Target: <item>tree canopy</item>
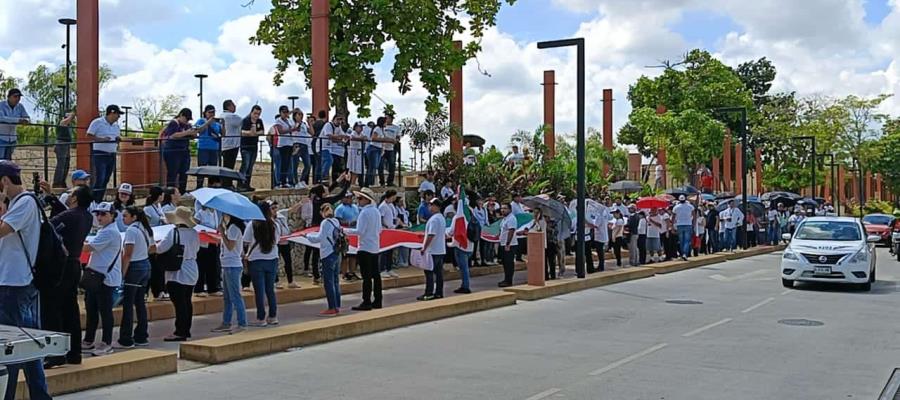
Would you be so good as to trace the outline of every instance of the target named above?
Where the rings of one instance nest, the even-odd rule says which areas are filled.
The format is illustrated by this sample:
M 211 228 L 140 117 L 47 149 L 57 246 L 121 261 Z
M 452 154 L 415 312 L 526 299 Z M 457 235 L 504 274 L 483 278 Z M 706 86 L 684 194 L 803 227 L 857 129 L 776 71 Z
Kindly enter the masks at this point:
M 392 44 L 396 51 L 391 74 L 401 93 L 409 92 L 415 71 L 427 92 L 426 109 L 429 113 L 438 112 L 442 106 L 441 99 L 451 97 L 450 74 L 461 67 L 481 50 L 479 40 L 487 28 L 495 25 L 495 17 L 503 3 L 513 4 L 516 0 L 426 0 L 404 1 L 368 0 L 331 0 L 330 46 L 331 100 L 339 113 L 347 113 L 348 101 L 356 105 L 358 114 L 362 117 L 370 116 L 369 102 L 377 84 L 373 66 L 384 58 L 386 49 Z M 250 43 L 271 45 L 277 65 L 274 81 L 279 86 L 283 81 L 283 75 L 293 65 L 303 72 L 311 71 L 311 0 L 273 1 L 273 7 L 261 23 Z M 453 44 L 454 37 L 467 31 L 475 39 L 457 50 Z M 311 73 L 305 73 L 307 86 L 311 88 Z
M 61 65 L 53 69 L 43 64 L 28 73 L 27 81 L 23 89 L 24 94 L 32 103 L 35 112 L 46 120 L 51 120 L 53 115 L 59 115 L 62 108 L 63 96 L 63 90 L 59 87 L 65 85 L 65 66 Z M 70 107 L 74 110 L 77 99 L 76 94 L 77 90 L 76 71 L 77 65 L 73 63 L 70 72 L 72 81 L 70 89 Z M 103 64 L 99 71 L 99 85 L 101 89 L 111 80 L 115 77 L 110 68 Z

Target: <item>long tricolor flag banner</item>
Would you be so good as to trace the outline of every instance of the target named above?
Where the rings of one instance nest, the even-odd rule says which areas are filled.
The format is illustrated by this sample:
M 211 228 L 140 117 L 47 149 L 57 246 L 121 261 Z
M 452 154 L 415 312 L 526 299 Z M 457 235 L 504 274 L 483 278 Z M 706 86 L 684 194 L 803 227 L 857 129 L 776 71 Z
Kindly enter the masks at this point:
M 420 249 L 424 240 L 424 232 L 413 232 L 404 230 L 388 229 L 384 229 L 381 234 L 380 241 L 380 252 L 402 247 L 414 249 Z M 318 244 L 310 241 L 301 235 L 305 234 L 311 236 L 318 235 L 319 227 L 313 227 L 292 233 L 284 238 L 292 242 L 311 247 L 318 248 Z M 350 233 L 347 228 L 343 228 L 347 236 L 349 243 L 348 254 L 356 254 L 358 248 L 359 240 L 358 235 Z

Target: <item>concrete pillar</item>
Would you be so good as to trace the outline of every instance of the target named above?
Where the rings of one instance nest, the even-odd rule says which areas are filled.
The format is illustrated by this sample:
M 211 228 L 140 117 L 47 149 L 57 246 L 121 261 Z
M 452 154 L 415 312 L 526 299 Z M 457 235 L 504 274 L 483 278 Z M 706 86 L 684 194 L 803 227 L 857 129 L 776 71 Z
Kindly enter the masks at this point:
M 78 66 L 76 73 L 77 88 L 76 93 L 78 101 L 76 107 L 77 126 L 82 127 L 81 129 L 76 129 L 76 139 L 80 142 L 87 142 L 86 129 L 92 120 L 98 116 L 99 104 L 99 0 L 77 0 L 76 24 L 76 58 Z M 90 144 L 84 143 L 76 146 L 76 167 L 90 172 Z
M 555 156 L 555 71 L 551 70 L 545 70 L 543 77 L 543 85 L 544 101 L 543 105 L 544 129 L 544 143 L 547 148 L 547 156 L 551 158 Z
M 657 156 L 658 164 L 662 166 L 662 175 L 661 180 L 663 187 L 663 189 L 667 188 L 667 157 L 666 150 L 662 143 L 659 143 L 658 148 L 658 152 Z M 664 105 L 658 105 L 656 111 L 657 114 L 660 115 L 665 114 L 667 110 Z
M 637 153 L 630 153 L 628 156 L 628 179 L 637 181 L 641 181 L 641 170 L 642 158 L 641 154 Z
M 463 72 L 461 67 L 451 74 L 451 88 L 452 92 L 450 102 L 450 123 L 457 128 L 459 135 L 451 135 L 450 140 L 450 148 L 452 153 L 462 155 L 463 149 L 462 136 L 464 132 L 463 127 Z M 453 44 L 455 49 L 462 49 L 462 41 L 454 41 Z
M 756 148 L 754 152 L 755 162 L 755 169 L 756 191 L 757 196 L 763 194 L 763 170 L 761 156 L 761 150 Z
M 713 189 L 715 191 L 721 191 L 720 184 L 720 158 L 712 158 L 712 167 Z
M 743 177 L 741 172 L 743 171 L 743 157 L 741 157 L 742 151 L 743 151 L 741 143 L 737 143 L 735 146 L 735 150 L 734 154 L 736 167 L 735 170 L 735 188 L 734 192 L 737 194 L 742 194 L 743 182 Z
M 603 113 L 602 128 L 602 134 L 603 146 L 607 151 L 611 152 L 613 149 L 613 89 L 604 89 L 602 93 L 602 109 Z M 604 176 L 608 174 L 610 169 L 609 165 L 604 164 L 603 168 Z
M 330 7 L 329 0 L 312 0 L 311 28 L 312 32 L 311 55 L 312 77 L 312 112 L 315 114 L 322 110 L 329 112 L 329 85 L 330 63 L 330 30 L 329 26 L 330 14 Z
M 731 181 L 732 153 L 731 144 L 731 140 L 730 130 L 728 130 L 725 137 L 723 144 L 723 169 L 722 180 L 724 191 L 733 191 Z
M 527 240 L 529 254 L 526 260 L 527 276 L 527 284 L 533 286 L 545 286 L 545 250 L 544 246 L 545 242 L 544 238 L 545 232 L 528 231 Z
M 883 201 L 884 200 L 883 191 L 883 183 L 882 176 L 880 173 L 875 176 L 876 182 L 875 180 L 876 188 L 876 198 Z

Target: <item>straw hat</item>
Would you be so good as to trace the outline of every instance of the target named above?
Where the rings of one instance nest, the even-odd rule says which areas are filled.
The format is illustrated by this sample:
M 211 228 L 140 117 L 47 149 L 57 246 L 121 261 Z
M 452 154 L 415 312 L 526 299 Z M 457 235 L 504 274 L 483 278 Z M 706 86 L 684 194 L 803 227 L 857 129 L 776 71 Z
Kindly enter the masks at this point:
M 197 223 L 193 217 L 193 213 L 190 208 L 183 206 L 179 206 L 173 211 L 165 213 L 166 221 L 171 224 L 180 225 L 184 225 L 190 228 L 196 227 Z
M 375 200 L 378 196 L 369 188 L 363 188 L 359 191 L 354 191 L 354 194 L 359 197 L 364 197 L 368 199 L 371 203 L 376 203 L 376 200 Z

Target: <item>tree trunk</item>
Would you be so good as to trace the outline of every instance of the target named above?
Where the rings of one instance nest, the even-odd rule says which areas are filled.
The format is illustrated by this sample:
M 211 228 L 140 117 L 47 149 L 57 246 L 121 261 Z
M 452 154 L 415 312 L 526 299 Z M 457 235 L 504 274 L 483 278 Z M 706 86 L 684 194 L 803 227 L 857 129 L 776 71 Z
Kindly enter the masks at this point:
M 344 116 L 346 122 L 349 123 L 350 120 L 349 115 L 349 111 L 347 91 L 346 89 L 342 89 L 336 93 L 335 106 L 335 114 Z

